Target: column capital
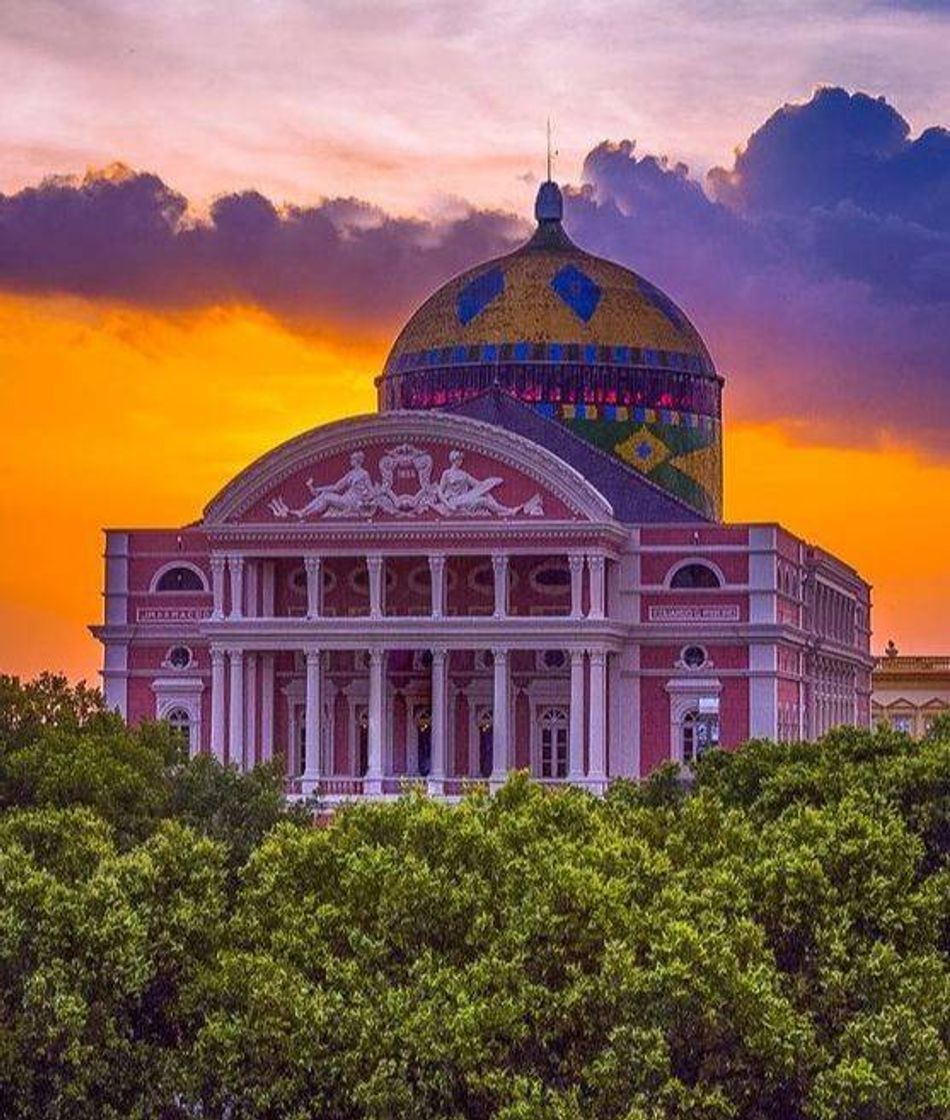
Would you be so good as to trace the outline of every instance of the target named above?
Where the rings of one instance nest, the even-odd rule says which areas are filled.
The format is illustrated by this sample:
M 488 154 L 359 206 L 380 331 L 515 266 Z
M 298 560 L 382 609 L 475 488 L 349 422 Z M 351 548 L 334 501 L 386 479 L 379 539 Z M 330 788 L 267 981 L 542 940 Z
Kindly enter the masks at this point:
M 223 573 L 225 569 L 228 559 L 226 554 L 218 552 L 212 552 L 210 556 L 210 565 L 213 573 Z
M 569 651 L 572 665 L 582 664 L 585 654 L 585 650 L 582 648 L 576 648 Z
M 367 553 L 365 558 L 368 567 L 375 568 L 381 567 L 383 560 L 383 555 L 379 552 L 370 552 L 372 553 Z
M 446 554 L 437 552 L 435 553 L 430 553 L 428 559 L 430 568 L 438 568 L 443 567 L 446 561 Z
M 223 663 L 227 652 L 225 648 L 219 645 L 212 645 L 210 648 L 210 657 L 213 663 Z
M 304 648 L 305 659 L 309 665 L 314 662 L 319 663 L 323 653 L 321 648 L 314 646 L 308 646 Z
M 243 661 L 244 653 L 245 652 L 243 648 L 229 648 L 228 653 L 231 660 L 232 664 L 238 664 Z
M 508 552 L 492 552 L 491 558 L 493 567 L 496 571 L 508 567 L 510 556 Z
M 507 647 L 492 647 L 491 652 L 495 662 L 503 661 L 501 662 L 507 661 L 509 651 Z
M 243 554 L 239 553 L 229 553 L 227 556 L 227 562 L 232 571 L 235 570 L 242 571 L 245 563 L 245 558 Z
M 319 571 L 322 563 L 322 556 L 313 554 L 305 554 L 304 559 L 304 566 L 307 573 L 310 574 Z
M 433 666 L 439 665 L 440 666 L 444 665 L 448 656 L 448 650 L 444 647 L 437 647 L 433 648 L 430 648 L 430 652 Z
M 568 553 L 568 565 L 571 572 L 576 573 L 582 571 L 584 560 L 584 554 L 577 552 Z
M 607 651 L 599 648 L 592 648 L 587 651 L 591 661 L 592 665 L 596 665 L 600 666 L 604 665 L 606 661 Z
M 384 652 L 383 647 L 371 647 L 367 650 L 369 657 L 371 667 L 377 667 L 382 664 Z
M 593 569 L 603 569 L 607 558 L 603 552 L 589 552 L 587 555 L 587 559 L 589 566 Z

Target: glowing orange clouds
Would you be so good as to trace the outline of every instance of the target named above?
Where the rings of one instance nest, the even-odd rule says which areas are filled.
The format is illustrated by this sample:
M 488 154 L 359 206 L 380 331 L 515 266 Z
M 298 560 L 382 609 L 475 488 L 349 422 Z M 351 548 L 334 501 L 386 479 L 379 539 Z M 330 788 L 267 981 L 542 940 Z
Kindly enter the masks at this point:
M 0 554 L 0 671 L 30 674 L 47 667 L 95 680 L 100 652 L 84 627 L 100 617 L 102 526 L 175 525 L 194 520 L 218 487 L 260 453 L 302 430 L 338 417 L 375 409 L 373 377 L 385 357 L 386 341 L 354 341 L 328 333 L 312 339 L 291 333 L 254 309 L 215 310 L 173 317 L 78 301 L 0 297 L 0 409 L 7 423 L 0 447 L 0 522 L 5 530 Z M 725 430 L 727 517 L 777 521 L 842 555 L 875 584 L 875 646 L 893 636 L 906 651 L 944 648 L 948 639 L 944 607 L 950 598 L 950 521 L 934 507 L 935 496 L 950 492 L 950 467 L 928 466 L 900 447 L 874 451 L 795 446 L 774 426 L 733 425 Z
M 100 617 L 102 527 L 177 524 L 194 520 L 217 489 L 253 458 L 293 434 L 336 417 L 376 408 L 372 380 L 385 349 L 333 338 L 307 339 L 281 329 L 262 313 L 251 310 L 213 311 L 174 318 L 74 301 L 14 299 L 0 298 L 0 410 L 6 422 L 0 449 L 0 518 L 6 543 L 0 554 L 0 670 L 28 673 L 51 667 L 91 678 L 98 669 L 98 648 L 83 628 Z

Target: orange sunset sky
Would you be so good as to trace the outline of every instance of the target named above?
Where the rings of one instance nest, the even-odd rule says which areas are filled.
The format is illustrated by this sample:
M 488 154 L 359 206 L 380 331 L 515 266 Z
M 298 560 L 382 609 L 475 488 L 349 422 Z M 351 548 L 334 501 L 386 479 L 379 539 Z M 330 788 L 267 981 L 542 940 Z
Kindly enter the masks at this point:
M 9 77 L 0 113 L 0 481 L 0 671 L 28 676 L 48 668 L 94 681 L 100 652 L 85 627 L 101 618 L 102 528 L 186 524 L 243 465 L 286 438 L 332 419 L 376 408 L 373 383 L 400 322 L 438 282 L 521 237 L 543 162 L 544 118 L 553 114 L 571 231 L 583 245 L 643 272 L 684 305 L 725 375 L 725 517 L 777 521 L 853 564 L 873 585 L 874 651 L 893 638 L 904 653 L 950 652 L 950 443 L 943 428 L 950 405 L 950 151 L 946 13 L 922 5 L 814 4 L 715 15 L 702 3 L 592 4 L 587 18 L 538 32 L 547 6 L 528 2 L 513 13 L 492 4 L 309 5 L 201 4 L 192 19 L 109 1 L 70 6 L 14 1 L 0 10 L 0 66 Z M 86 174 L 120 161 L 134 168 Z

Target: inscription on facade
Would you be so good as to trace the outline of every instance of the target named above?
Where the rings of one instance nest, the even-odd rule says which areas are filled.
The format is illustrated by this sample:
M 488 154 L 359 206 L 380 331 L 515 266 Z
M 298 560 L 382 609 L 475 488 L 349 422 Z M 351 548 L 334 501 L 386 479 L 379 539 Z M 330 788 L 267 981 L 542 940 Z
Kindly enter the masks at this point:
M 211 608 L 207 607 L 139 607 L 136 612 L 136 623 L 154 624 L 184 622 L 196 622 L 208 619 L 211 615 Z
M 702 623 L 737 622 L 741 619 L 738 605 L 706 605 L 704 606 L 649 606 L 648 611 L 649 622 L 670 623 Z

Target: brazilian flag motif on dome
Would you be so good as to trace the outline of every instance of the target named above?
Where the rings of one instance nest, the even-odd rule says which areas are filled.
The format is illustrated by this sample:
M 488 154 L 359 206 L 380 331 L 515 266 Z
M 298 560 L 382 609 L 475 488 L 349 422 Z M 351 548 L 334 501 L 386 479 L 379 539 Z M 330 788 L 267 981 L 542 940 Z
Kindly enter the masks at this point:
M 641 472 L 643 476 L 703 514 L 717 520 L 721 518 L 721 446 L 718 422 L 710 418 L 660 410 L 613 409 L 589 405 L 575 406 L 561 406 L 559 419 L 575 434 Z

